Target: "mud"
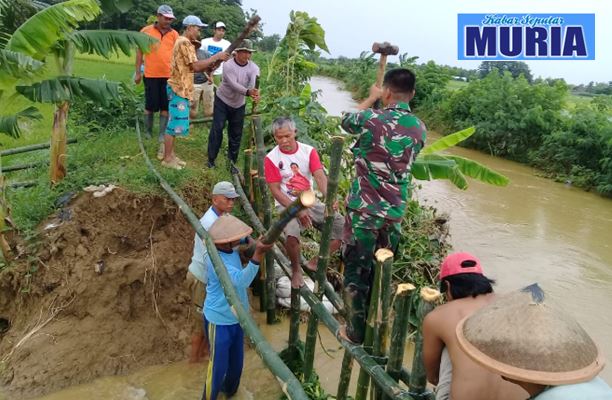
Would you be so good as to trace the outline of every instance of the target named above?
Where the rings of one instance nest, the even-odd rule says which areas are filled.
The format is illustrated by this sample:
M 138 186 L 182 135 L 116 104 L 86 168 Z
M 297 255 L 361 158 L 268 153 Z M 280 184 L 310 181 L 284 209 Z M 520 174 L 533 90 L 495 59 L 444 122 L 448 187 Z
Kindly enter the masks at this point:
M 147 366 L 185 359 L 189 344 L 189 319 L 194 318 L 184 286 L 184 279 L 192 250 L 193 230 L 173 203 L 165 198 L 136 196 L 119 188 L 104 197 L 94 198 L 91 193 L 83 193 L 69 203 L 53 218 L 41 224 L 37 254 L 22 254 L 10 267 L 0 272 L 0 319 L 6 322 L 0 333 L 0 398 L 25 399 L 89 381 L 100 376 L 122 374 Z M 199 214 L 207 205 L 207 195 L 201 195 L 191 201 Z M 196 197 L 192 191 L 186 197 Z

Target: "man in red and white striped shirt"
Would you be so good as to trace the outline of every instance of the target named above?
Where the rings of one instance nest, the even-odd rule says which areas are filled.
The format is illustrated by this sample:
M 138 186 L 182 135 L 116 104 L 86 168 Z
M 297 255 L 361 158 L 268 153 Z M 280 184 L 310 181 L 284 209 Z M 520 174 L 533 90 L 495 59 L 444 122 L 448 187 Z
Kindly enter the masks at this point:
M 265 179 L 274 198 L 276 207 L 280 211 L 290 204 L 297 197 L 301 191 L 312 189 L 313 177 L 318 189 L 325 197 L 327 193 L 327 177 L 315 147 L 296 141 L 297 128 L 292 118 L 280 117 L 273 122 L 272 129 L 277 146 L 268 153 L 264 161 L 265 173 Z M 292 286 L 299 289 L 304 283 L 299 261 L 300 257 L 300 235 L 302 230 L 314 227 L 320 230 L 323 224 L 325 207 L 323 203 L 317 200 L 313 207 L 302 212 L 286 226 L 284 232 L 287 237 L 286 248 L 292 267 Z M 339 213 L 335 212 L 330 245 L 330 254 L 340 249 L 343 233 L 344 219 Z M 316 258 L 309 261 L 307 267 L 312 270 L 316 269 Z

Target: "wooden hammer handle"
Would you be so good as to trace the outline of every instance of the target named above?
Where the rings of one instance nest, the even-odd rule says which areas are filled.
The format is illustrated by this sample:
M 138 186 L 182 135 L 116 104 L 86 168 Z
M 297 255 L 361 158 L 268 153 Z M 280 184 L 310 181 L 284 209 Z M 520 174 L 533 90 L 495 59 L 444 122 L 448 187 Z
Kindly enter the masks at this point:
M 377 87 L 382 87 L 382 84 L 384 76 L 387 58 L 387 54 L 381 54 L 380 56 L 379 65 L 377 73 L 376 84 Z

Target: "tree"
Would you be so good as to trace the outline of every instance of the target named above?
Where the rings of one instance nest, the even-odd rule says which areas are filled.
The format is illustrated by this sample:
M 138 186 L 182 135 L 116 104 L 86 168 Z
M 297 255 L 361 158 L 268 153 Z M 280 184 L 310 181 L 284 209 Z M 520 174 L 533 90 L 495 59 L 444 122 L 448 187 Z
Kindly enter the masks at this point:
M 504 71 L 509 71 L 513 78 L 518 78 L 522 74 L 529 83 L 533 82 L 533 77 L 530 70 L 528 66 L 525 62 L 515 61 L 483 61 L 478 69 L 481 78 L 485 77 L 491 72 L 496 70 L 503 74 Z
M 100 55 L 107 58 L 120 52 L 128 55 L 134 47 L 146 52 L 155 40 L 147 35 L 135 32 L 75 30 L 80 22 L 94 20 L 102 11 L 96 0 L 69 0 L 42 9 L 19 26 L 10 36 L 4 47 L 0 49 L 0 59 L 8 61 L 2 63 L 2 70 L 7 78 L 0 82 L 4 85 L 14 85 L 16 92 L 34 102 L 45 103 L 53 103 L 55 107 L 51 141 L 50 179 L 53 184 L 63 179 L 66 173 L 66 125 L 70 103 L 77 98 L 87 98 L 104 105 L 108 104 L 109 99 L 118 97 L 120 83 L 72 76 L 73 57 L 77 51 L 87 53 Z M 18 116 L 0 116 L 0 127 L 4 133 L 19 134 Z M 34 79 L 40 78 L 39 73 L 51 58 L 56 61 L 58 76 L 30 83 Z M 101 3 L 114 9 L 121 9 L 126 4 L 125 0 L 106 0 Z M 16 114 L 22 118 L 38 116 L 35 107 L 29 107 Z
M 262 51 L 267 52 L 274 52 L 278 46 L 281 40 L 280 35 L 276 34 L 274 34 L 270 36 L 265 36 L 260 40 L 256 43 L 257 48 Z

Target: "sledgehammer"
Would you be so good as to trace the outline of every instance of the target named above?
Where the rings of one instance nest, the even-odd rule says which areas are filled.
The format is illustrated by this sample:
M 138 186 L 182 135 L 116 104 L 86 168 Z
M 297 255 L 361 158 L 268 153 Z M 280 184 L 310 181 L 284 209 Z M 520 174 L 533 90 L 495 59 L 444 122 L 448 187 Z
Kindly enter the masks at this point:
M 388 54 L 389 55 L 398 55 L 399 50 L 398 46 L 392 45 L 388 42 L 380 43 L 376 42 L 372 46 L 372 52 L 380 54 L 379 65 L 377 73 L 376 86 L 380 88 L 382 85 L 386 64 Z M 374 108 L 380 108 L 380 102 L 378 99 L 374 105 Z

